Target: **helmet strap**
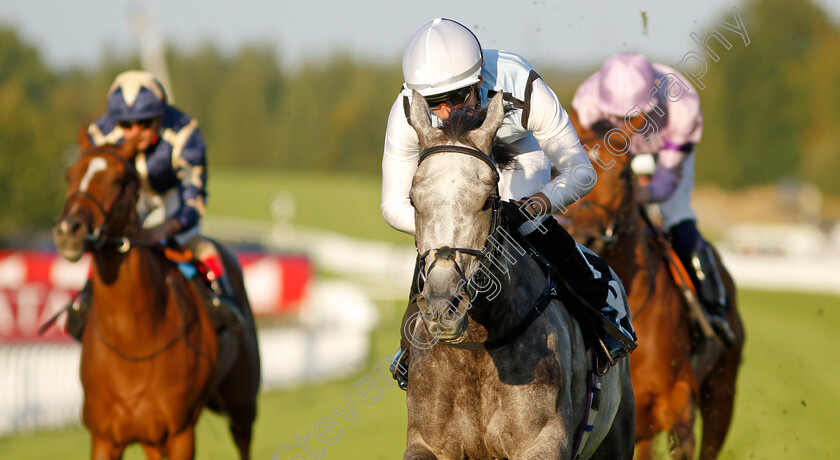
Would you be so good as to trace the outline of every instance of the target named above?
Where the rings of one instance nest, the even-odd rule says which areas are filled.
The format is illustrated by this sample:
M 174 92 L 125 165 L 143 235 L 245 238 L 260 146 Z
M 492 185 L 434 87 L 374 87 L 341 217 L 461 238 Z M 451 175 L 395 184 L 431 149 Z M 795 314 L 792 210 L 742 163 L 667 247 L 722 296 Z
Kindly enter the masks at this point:
M 482 104 L 480 90 L 483 83 L 483 77 L 479 75 L 479 81 L 474 84 L 474 88 L 473 90 L 475 95 L 476 103 L 476 109 L 478 110 L 482 108 Z

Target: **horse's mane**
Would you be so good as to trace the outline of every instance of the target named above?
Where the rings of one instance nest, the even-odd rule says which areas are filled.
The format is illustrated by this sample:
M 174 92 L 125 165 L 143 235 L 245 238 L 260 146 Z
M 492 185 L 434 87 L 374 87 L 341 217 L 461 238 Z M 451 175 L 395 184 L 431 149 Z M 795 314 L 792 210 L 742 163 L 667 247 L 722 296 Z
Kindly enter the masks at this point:
M 603 138 L 613 127 L 612 123 L 606 119 L 598 119 L 591 127 L 591 131 L 595 133 L 599 137 Z
M 480 127 L 486 117 L 487 109 L 483 108 L 478 110 L 471 106 L 467 106 L 453 111 L 443 123 L 442 130 L 450 141 L 466 144 L 476 148 L 466 137 L 467 133 Z M 516 157 L 519 152 L 511 145 L 495 139 L 490 154 L 500 169 L 504 170 L 513 169 Z M 506 108 L 505 113 L 513 109 L 511 108 Z

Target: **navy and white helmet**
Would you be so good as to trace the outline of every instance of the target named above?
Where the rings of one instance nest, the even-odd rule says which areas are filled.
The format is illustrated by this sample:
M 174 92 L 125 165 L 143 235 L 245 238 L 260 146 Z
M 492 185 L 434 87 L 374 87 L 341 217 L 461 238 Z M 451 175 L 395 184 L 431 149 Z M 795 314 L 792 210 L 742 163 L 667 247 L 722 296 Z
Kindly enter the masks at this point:
M 108 93 L 107 102 L 107 111 L 116 121 L 133 121 L 154 118 L 164 115 L 167 105 L 167 99 L 165 91 L 162 85 L 150 72 L 134 70 L 130 70 L 117 75 Z

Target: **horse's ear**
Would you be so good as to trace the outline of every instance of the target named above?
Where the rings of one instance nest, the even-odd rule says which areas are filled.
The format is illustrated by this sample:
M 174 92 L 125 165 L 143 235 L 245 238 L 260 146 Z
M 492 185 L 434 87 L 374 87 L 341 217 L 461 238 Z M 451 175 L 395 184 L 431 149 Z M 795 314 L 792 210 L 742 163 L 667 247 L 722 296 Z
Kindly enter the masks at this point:
M 133 139 L 124 141 L 117 149 L 117 153 L 130 163 L 134 162 L 137 152 L 137 146 L 140 140 L 137 136 Z
M 90 140 L 88 133 L 88 127 L 85 125 L 81 125 L 77 137 L 77 142 L 82 152 L 89 150 L 93 147 Z
M 573 108 L 569 108 L 567 112 L 570 122 L 575 130 L 579 138 L 599 137 L 592 129 L 584 127 L 581 122 L 579 116 L 578 112 Z
M 414 128 L 418 135 L 421 146 L 425 147 L 430 144 L 430 140 L 434 135 L 436 131 L 431 124 L 431 115 L 429 106 L 424 97 L 413 89 L 411 106 L 409 116 L 409 124 Z
M 571 123 L 576 131 L 579 132 L 582 130 L 582 126 L 580 122 L 579 116 L 575 108 L 572 107 L 567 110 L 568 115 Z
M 477 147 L 484 152 L 489 152 L 496 134 L 504 119 L 503 93 L 499 91 L 494 96 L 488 105 L 485 119 L 481 126 L 476 130 L 470 133 L 470 137 Z

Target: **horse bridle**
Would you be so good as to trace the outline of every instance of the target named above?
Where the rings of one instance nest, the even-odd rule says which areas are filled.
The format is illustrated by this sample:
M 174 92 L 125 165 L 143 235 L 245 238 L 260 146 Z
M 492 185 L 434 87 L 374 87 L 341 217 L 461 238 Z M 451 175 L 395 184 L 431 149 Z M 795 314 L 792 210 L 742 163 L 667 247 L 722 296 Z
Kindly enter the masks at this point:
M 103 217 L 103 222 L 84 238 L 88 250 L 97 250 L 109 245 L 115 246 L 118 252 L 125 253 L 129 251 L 133 243 L 128 237 L 124 236 L 116 238 L 110 238 L 106 237 L 108 227 L 111 223 L 114 210 L 119 201 L 124 195 L 129 182 L 128 180 L 122 180 L 119 195 L 109 211 L 105 207 L 99 199 L 86 191 L 78 190 L 68 196 L 65 202 L 65 211 L 67 210 L 70 203 L 78 197 L 85 198 L 94 204 Z M 109 150 L 105 150 L 100 152 L 94 152 L 84 153 L 81 155 L 107 155 L 116 158 L 122 162 L 128 175 L 136 174 L 133 166 L 127 160 L 117 153 Z
M 494 174 L 494 192 L 491 196 L 492 202 L 490 227 L 487 240 L 498 230 L 500 222 L 501 202 L 498 186 L 499 182 L 499 174 L 496 162 L 488 155 L 474 148 L 456 145 L 439 145 L 424 149 L 419 155 L 418 166 L 425 160 L 436 153 L 457 153 L 469 155 L 479 159 L 489 167 Z M 489 251 L 482 249 L 465 248 L 445 246 L 430 249 L 418 255 L 419 277 L 420 275 L 419 286 L 421 286 L 427 277 L 428 272 L 432 270 L 439 260 L 451 260 L 458 275 L 465 284 L 466 288 L 469 289 L 469 283 L 465 273 L 456 261 L 457 253 L 467 254 L 476 258 L 480 262 L 489 256 Z M 434 251 L 434 259 L 426 269 L 425 262 L 428 255 Z
M 576 212 L 580 212 L 589 208 L 597 208 L 603 210 L 611 223 L 605 226 L 604 221 L 599 219 L 598 224 L 600 227 L 599 239 L 604 245 L 604 249 L 609 250 L 614 248 L 622 234 L 634 225 L 634 214 L 630 211 L 625 211 L 625 209 L 631 209 L 627 205 L 631 199 L 632 195 L 632 190 L 625 192 L 619 205 L 616 210 L 611 209 L 603 204 L 590 201 L 581 201 L 576 204 Z M 633 172 L 628 168 L 622 172 L 620 177 L 625 184 L 626 188 L 632 187 Z M 587 247 L 591 246 L 594 238 L 591 238 L 583 243 Z

